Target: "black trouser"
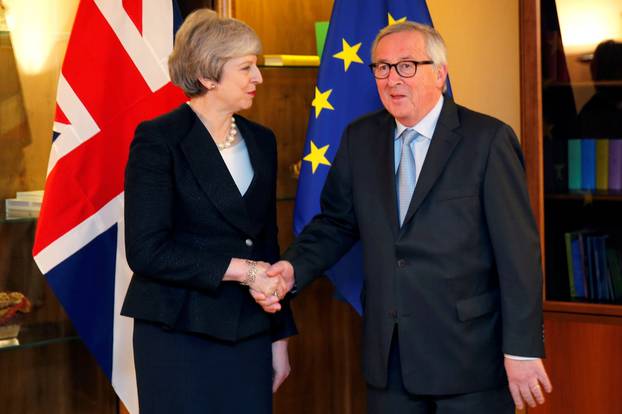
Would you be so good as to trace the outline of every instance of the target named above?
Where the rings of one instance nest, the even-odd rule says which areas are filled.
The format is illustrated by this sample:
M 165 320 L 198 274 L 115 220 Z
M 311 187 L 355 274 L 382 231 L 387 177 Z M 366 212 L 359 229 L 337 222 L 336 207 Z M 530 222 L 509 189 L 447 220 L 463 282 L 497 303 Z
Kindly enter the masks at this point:
M 397 330 L 397 325 L 393 335 L 389 356 L 387 388 L 381 389 L 368 385 L 368 414 L 515 414 L 514 404 L 507 386 L 495 389 L 472 393 L 452 395 L 420 395 L 410 394 L 403 385 Z

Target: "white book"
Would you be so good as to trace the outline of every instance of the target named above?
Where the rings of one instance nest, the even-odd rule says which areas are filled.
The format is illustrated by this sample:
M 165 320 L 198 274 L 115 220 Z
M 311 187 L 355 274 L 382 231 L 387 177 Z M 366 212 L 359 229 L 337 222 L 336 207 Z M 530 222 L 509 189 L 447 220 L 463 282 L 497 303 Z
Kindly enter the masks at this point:
M 18 191 L 16 194 L 16 199 L 21 200 L 28 200 L 37 201 L 41 202 L 42 200 L 44 191 L 42 190 L 34 190 L 32 191 Z
M 17 210 L 29 210 L 36 211 L 40 210 L 42 202 L 40 201 L 26 200 L 22 200 L 16 198 L 12 199 L 6 199 L 5 202 L 6 211 Z

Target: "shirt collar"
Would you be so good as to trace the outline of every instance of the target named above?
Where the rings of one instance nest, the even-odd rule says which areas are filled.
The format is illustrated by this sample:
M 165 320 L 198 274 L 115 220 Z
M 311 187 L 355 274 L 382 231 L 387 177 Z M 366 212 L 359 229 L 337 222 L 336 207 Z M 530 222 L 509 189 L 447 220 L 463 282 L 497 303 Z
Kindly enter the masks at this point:
M 410 128 L 415 130 L 420 135 L 431 140 L 443 106 L 444 98 L 442 94 L 434 107 L 433 107 L 419 123 Z M 400 121 L 395 120 L 396 123 L 395 140 L 399 139 L 403 131 L 409 128 L 399 122 Z

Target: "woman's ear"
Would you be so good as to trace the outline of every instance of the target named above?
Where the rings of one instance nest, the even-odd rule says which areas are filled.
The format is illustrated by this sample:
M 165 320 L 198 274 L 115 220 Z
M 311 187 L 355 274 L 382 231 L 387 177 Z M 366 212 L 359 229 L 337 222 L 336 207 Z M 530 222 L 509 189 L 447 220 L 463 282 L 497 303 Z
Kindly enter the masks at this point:
M 198 80 L 208 91 L 216 88 L 216 83 L 212 80 L 207 79 L 203 78 L 199 78 Z

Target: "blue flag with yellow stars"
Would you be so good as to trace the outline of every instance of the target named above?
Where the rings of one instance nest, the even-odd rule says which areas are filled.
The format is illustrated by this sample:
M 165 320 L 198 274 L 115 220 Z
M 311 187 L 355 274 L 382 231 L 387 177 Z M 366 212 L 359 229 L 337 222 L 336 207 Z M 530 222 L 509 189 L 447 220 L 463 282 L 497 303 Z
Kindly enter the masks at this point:
M 378 32 L 387 25 L 407 20 L 432 25 L 431 18 L 425 0 L 335 0 L 319 71 L 310 117 L 299 180 L 294 217 L 294 231 L 298 235 L 307 223 L 320 211 L 320 195 L 332 161 L 338 149 L 342 133 L 348 124 L 364 114 L 378 110 L 382 107 L 371 71 L 368 66 L 371 62 L 371 45 Z M 360 293 L 363 281 L 362 257 L 360 242 L 327 273 L 341 296 L 347 300 L 361 315 Z

